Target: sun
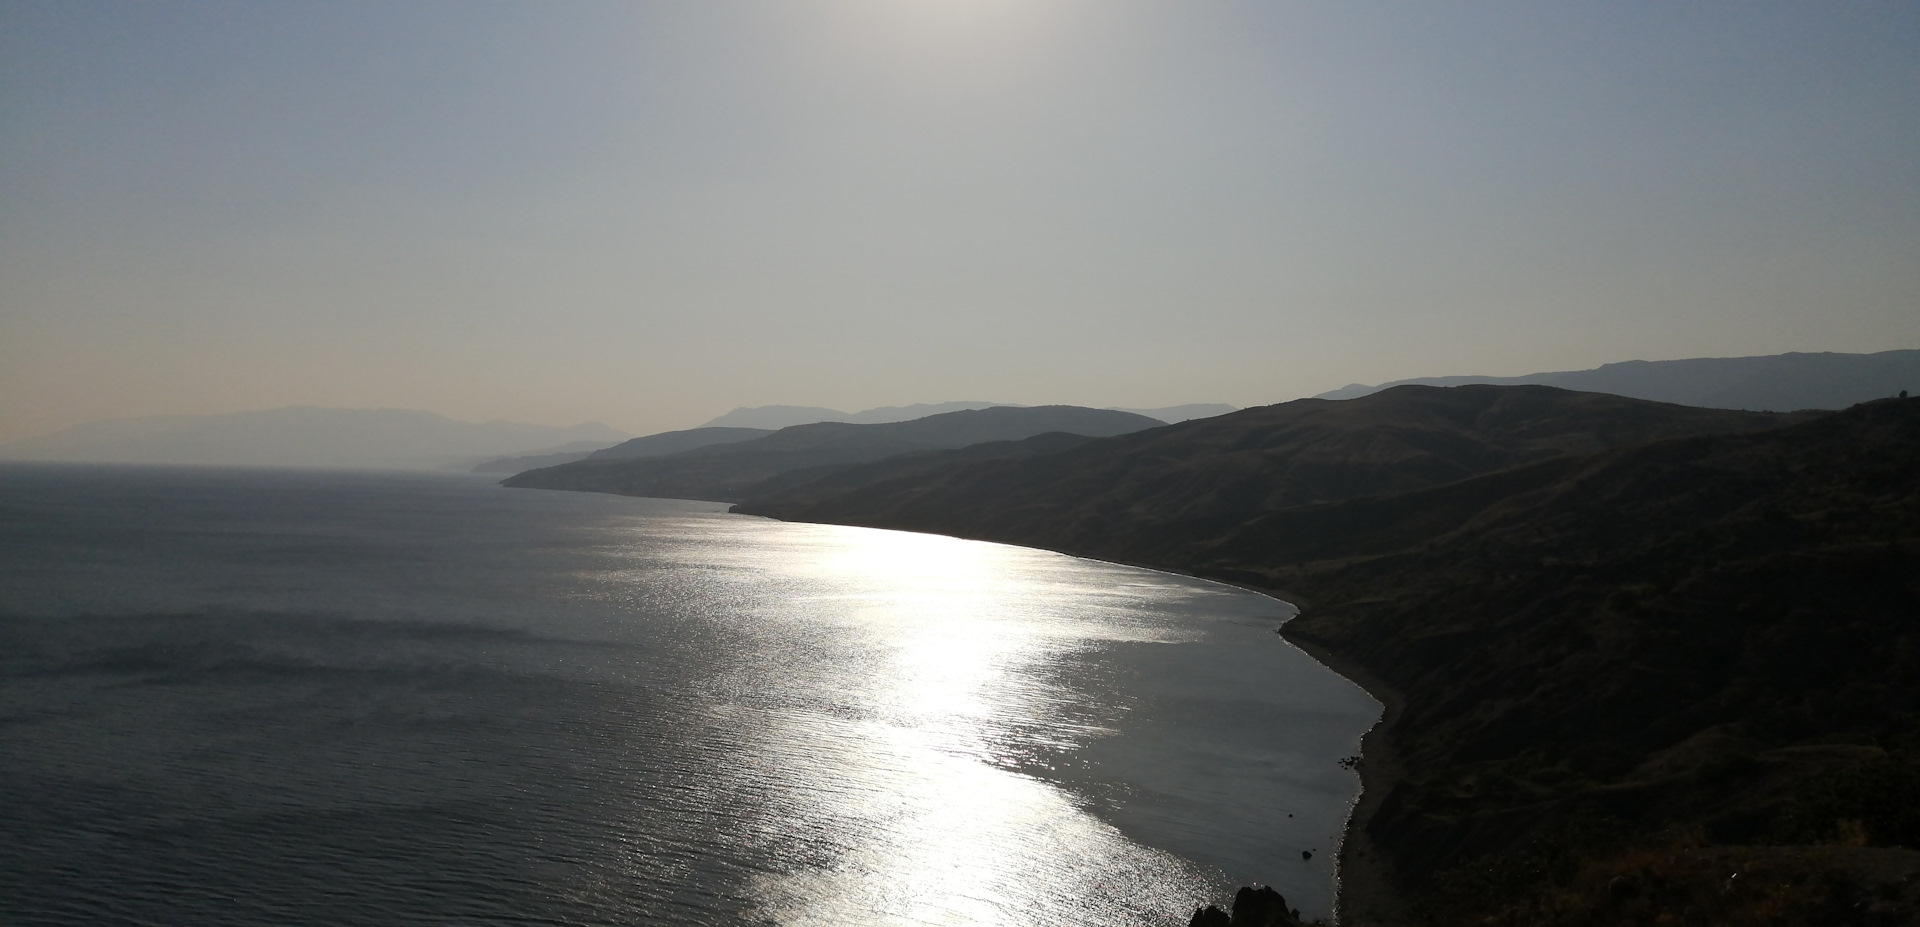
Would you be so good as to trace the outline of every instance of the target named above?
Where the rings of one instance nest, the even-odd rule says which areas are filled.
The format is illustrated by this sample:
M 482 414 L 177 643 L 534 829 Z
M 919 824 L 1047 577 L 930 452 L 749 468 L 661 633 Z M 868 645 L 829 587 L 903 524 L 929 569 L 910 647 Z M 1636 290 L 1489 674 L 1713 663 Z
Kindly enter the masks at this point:
M 1040 52 L 1070 10 L 1080 5 L 1072 0 L 838 0 L 832 4 L 839 27 L 864 46 L 896 58 L 910 59 L 925 67 L 1006 63 Z

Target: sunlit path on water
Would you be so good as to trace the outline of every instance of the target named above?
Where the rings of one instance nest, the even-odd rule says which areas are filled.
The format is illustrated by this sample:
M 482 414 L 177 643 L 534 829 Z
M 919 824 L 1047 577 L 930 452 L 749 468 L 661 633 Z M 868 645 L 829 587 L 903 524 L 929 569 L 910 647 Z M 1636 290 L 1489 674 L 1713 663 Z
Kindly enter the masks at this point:
M 1330 910 L 1333 848 L 1357 782 L 1336 760 L 1350 753 L 1379 706 L 1271 633 L 1288 610 L 1277 601 L 1203 582 L 1017 548 L 928 536 L 732 517 L 713 504 L 500 489 L 476 480 L 372 474 L 33 467 L 0 469 L 0 712 L 12 749 L 0 751 L 0 785 L 29 800 L 0 806 L 0 922 L 30 927 L 86 923 L 350 925 L 825 925 L 1182 924 L 1192 907 L 1254 880 L 1273 884 L 1310 917 Z
M 1253 597 L 1172 582 L 1138 571 L 1031 550 L 920 534 L 706 517 L 671 527 L 696 541 L 674 574 L 752 656 L 715 673 L 715 728 L 735 732 L 721 789 L 778 810 L 735 836 L 763 847 L 788 842 L 802 848 L 755 882 L 763 915 L 784 924 L 1001 924 L 1048 915 L 1088 924 L 1157 922 L 1184 915 L 1194 903 L 1231 890 L 1220 871 L 1136 842 L 1093 813 L 1083 797 L 1043 777 L 1089 744 L 1117 734 L 1116 724 L 1135 706 L 1125 690 L 1069 674 L 1068 657 L 1087 668 L 1115 643 L 1176 644 L 1203 636 L 1174 619 L 1185 600 Z M 648 595 L 657 595 L 660 567 L 649 544 L 640 546 L 641 573 L 612 570 L 595 574 L 599 594 L 618 599 L 624 583 L 644 576 Z

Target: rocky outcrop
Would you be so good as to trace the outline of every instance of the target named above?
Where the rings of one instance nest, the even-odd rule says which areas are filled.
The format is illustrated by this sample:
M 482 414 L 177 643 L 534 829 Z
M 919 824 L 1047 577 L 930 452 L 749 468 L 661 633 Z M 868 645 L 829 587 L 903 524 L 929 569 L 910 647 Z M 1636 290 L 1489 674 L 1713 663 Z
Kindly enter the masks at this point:
M 1289 908 L 1283 896 L 1270 886 L 1244 886 L 1236 892 L 1230 913 L 1212 905 L 1196 909 L 1188 927 L 1300 927 L 1299 911 Z

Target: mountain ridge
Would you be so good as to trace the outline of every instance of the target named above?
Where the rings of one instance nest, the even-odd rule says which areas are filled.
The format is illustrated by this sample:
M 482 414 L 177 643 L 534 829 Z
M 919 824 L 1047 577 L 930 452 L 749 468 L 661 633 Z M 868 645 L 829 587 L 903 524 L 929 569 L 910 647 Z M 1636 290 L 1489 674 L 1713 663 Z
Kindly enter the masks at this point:
M 1350 401 L 1304 399 L 1092 442 L 1057 454 L 972 463 L 918 477 L 929 481 L 904 493 L 904 487 L 797 486 L 735 506 L 741 513 L 982 536 L 1054 549 L 1074 548 L 1101 557 L 1125 557 L 1142 541 L 1122 542 L 1111 526 L 1129 524 L 1135 535 L 1187 521 L 1201 525 L 1283 507 L 1432 486 L 1522 463 L 1661 437 L 1766 427 L 1792 420 L 1781 414 L 1699 409 L 1547 387 L 1474 386 L 1451 388 L 1408 386 Z
M 518 474 L 502 482 L 508 487 L 558 489 L 736 502 L 763 481 L 804 469 L 865 463 L 900 454 L 955 448 L 987 442 L 1017 440 L 1057 431 L 1100 436 L 1165 426 L 1160 421 L 1130 413 L 1068 406 L 996 407 L 937 414 L 904 422 L 865 424 L 826 422 L 792 426 L 752 440 L 698 448 L 666 456 L 634 460 L 586 460 Z
M 1585 370 L 1544 372 L 1512 377 L 1450 376 L 1403 379 L 1376 386 L 1354 384 L 1315 396 L 1322 399 L 1351 399 L 1401 385 L 1452 386 L 1474 384 L 1499 385 L 1544 385 L 1710 408 L 1783 411 L 1810 409 L 1834 410 L 1920 388 L 1920 350 L 1904 349 L 1865 354 L 1788 352 L 1784 354 L 1725 358 L 1696 358 L 1662 361 L 1623 361 Z
M 722 427 L 755 427 L 774 430 L 795 425 L 823 422 L 839 422 L 857 424 L 879 424 L 905 421 L 953 411 L 967 411 L 997 407 L 1028 408 L 1024 404 L 975 401 L 953 401 L 878 407 L 853 413 L 822 407 L 775 405 L 737 408 L 702 424 L 699 428 Z M 1157 408 L 1101 407 L 1108 410 L 1128 412 L 1170 423 L 1232 412 L 1238 407 L 1220 403 L 1195 403 Z

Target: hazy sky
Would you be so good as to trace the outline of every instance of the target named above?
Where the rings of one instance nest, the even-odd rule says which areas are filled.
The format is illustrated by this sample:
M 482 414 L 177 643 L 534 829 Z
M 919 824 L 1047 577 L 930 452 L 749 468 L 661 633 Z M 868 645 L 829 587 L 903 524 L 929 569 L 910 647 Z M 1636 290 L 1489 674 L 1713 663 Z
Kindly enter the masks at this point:
M 1920 347 L 1920 2 L 1205 2 L 1201 0 L 866 0 L 597 3 L 0 2 L 0 439 L 107 417 L 314 405 L 424 408 L 461 418 L 567 423 L 594 418 L 635 433 L 690 426 L 735 406 L 780 403 L 850 408 L 955 399 L 1145 406 L 1212 400 L 1251 406 L 1393 377 L 1584 368 L 1615 360 Z

